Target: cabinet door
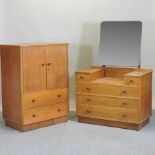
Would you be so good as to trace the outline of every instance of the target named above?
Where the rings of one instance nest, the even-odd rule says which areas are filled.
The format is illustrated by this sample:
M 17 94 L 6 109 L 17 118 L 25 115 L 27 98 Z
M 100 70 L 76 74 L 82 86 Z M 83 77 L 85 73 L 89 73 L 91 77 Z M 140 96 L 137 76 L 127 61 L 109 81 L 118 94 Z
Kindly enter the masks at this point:
M 30 91 L 34 91 L 46 89 L 46 56 L 45 47 L 24 47 L 23 50 L 23 88 L 25 92 Z
M 68 56 L 67 49 L 68 49 L 67 45 L 53 45 L 51 46 L 47 46 L 46 49 L 46 53 L 47 71 L 47 87 L 48 89 L 55 88 L 62 88 L 67 86 L 68 84 Z

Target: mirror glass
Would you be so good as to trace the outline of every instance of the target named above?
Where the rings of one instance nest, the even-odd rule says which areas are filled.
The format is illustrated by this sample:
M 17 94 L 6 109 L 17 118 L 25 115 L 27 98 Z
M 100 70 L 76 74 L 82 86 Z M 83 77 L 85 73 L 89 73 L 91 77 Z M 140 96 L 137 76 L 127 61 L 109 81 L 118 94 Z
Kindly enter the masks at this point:
M 142 23 L 139 21 L 109 21 L 107 22 L 102 22 L 101 24 L 100 37 L 99 57 L 98 61 L 100 66 L 101 65 L 114 66 L 135 67 L 140 65 L 140 57 L 141 45 L 141 41 Z

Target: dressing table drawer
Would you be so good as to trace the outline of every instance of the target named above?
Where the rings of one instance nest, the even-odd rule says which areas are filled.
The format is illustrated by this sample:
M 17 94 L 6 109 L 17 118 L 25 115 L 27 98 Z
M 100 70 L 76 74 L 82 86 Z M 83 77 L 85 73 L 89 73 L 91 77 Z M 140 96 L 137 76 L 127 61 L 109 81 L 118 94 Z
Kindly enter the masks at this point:
M 23 123 L 24 125 L 40 122 L 44 121 L 49 120 L 52 118 L 57 118 L 65 116 L 69 115 L 68 114 L 68 108 L 67 103 L 61 103 L 57 104 L 48 106 L 35 108 L 27 110 L 24 111 L 23 116 Z
M 80 82 L 89 82 L 90 80 L 90 74 L 86 73 L 77 73 L 76 76 L 76 80 Z
M 138 115 L 137 110 L 133 110 L 117 108 L 112 108 L 100 106 L 84 105 L 79 104 L 77 107 L 77 115 L 80 116 L 92 118 L 112 120 L 121 121 L 132 122 L 136 122 L 134 123 L 138 122 Z
M 77 83 L 77 92 L 80 93 L 95 94 L 93 95 L 97 94 L 100 95 L 100 94 L 104 95 L 115 96 L 127 97 L 136 98 L 138 99 L 139 95 L 139 87 L 133 86 L 135 87 L 129 86 L 122 86 L 106 85 L 100 84 L 84 83 Z
M 77 97 L 77 104 L 92 105 L 100 106 L 113 107 L 128 109 L 137 109 L 138 107 L 138 100 L 134 99 L 121 98 L 113 97 L 100 96 L 90 95 L 78 94 Z
M 125 76 L 124 81 L 125 84 L 130 86 L 134 85 L 132 86 L 136 85 L 139 85 L 140 81 L 140 79 L 138 78 L 133 77 Z

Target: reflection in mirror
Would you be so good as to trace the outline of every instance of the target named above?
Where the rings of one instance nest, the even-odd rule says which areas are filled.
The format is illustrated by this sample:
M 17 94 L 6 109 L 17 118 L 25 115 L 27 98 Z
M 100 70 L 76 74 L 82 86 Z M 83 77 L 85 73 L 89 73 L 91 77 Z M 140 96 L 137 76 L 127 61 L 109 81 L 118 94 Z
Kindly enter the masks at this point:
M 142 23 L 138 21 L 112 21 L 108 22 L 102 22 L 101 26 L 100 39 L 99 59 L 98 60 L 99 65 L 114 66 L 134 67 L 139 66 L 140 64 L 140 59 L 141 43 L 141 39 Z

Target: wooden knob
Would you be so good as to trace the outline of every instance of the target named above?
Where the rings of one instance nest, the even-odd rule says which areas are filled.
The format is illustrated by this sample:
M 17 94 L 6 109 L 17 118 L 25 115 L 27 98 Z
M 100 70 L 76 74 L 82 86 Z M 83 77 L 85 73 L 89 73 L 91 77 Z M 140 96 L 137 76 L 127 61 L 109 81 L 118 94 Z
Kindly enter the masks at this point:
M 80 75 L 80 79 L 83 80 L 85 78 L 81 76 Z
M 87 101 L 90 102 L 92 100 L 89 98 L 87 98 Z
M 90 110 L 86 110 L 87 113 L 91 113 L 91 111 Z
M 62 111 L 60 110 L 62 109 L 58 109 L 58 112 Z
M 36 100 L 34 99 L 32 99 L 33 104 Z
M 86 90 L 89 91 L 92 89 L 88 87 L 87 86 Z
M 122 105 L 126 106 L 128 104 L 125 102 L 123 102 Z
M 57 97 L 60 98 L 61 96 L 61 94 L 58 94 Z
M 127 93 L 128 92 L 124 90 L 120 93 L 123 95 L 126 95 Z
M 127 117 L 126 114 L 122 114 L 122 117 L 125 118 Z
M 45 64 L 41 64 L 43 68 L 45 65 Z
M 47 63 L 47 66 L 50 66 L 51 64 L 52 63 Z
M 34 118 L 37 116 L 34 114 L 31 116 Z
M 134 82 L 134 80 L 129 80 L 129 84 L 133 84 Z

